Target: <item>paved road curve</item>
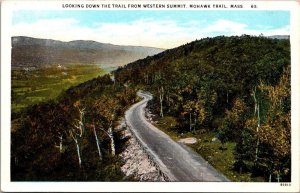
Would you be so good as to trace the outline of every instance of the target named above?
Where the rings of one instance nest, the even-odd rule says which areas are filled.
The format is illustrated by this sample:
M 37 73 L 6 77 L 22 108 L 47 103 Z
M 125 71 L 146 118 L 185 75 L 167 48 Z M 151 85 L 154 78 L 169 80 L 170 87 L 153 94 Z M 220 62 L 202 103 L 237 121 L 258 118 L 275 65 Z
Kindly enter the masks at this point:
M 162 172 L 168 176 L 171 181 L 180 181 L 184 182 L 193 181 L 219 182 L 230 181 L 221 174 L 220 174 L 211 166 L 200 156 L 184 145 L 178 143 L 174 141 L 168 136 L 164 133 L 148 122 L 146 120 L 144 115 L 145 111 L 144 110 L 148 101 L 152 99 L 152 95 L 141 92 L 138 92 L 138 95 L 144 98 L 143 100 L 138 103 L 134 105 L 126 112 L 125 116 L 127 124 L 138 139 L 142 144 L 149 154 L 154 160 L 160 168 Z

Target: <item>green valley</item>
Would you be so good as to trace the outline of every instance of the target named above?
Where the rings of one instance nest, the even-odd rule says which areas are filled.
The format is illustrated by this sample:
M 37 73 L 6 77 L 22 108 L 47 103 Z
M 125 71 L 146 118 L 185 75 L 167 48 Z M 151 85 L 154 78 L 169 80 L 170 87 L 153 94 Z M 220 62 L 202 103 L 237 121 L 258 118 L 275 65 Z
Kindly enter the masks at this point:
M 34 68 L 13 68 L 11 76 L 12 82 L 11 88 L 12 98 L 12 112 L 18 111 L 30 105 L 46 101 L 50 99 L 54 99 L 70 87 L 84 82 L 88 80 L 107 73 L 98 66 L 96 65 L 62 65 L 56 64 L 58 65 L 52 65 L 48 67 Z

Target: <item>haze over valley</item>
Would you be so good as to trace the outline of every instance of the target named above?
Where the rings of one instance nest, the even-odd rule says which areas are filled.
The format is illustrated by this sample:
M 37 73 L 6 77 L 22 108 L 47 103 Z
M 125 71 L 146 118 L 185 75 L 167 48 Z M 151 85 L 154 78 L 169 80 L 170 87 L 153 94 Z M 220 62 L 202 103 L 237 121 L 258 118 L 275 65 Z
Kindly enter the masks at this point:
M 61 65 L 68 64 L 94 64 L 103 65 L 104 68 L 115 68 L 145 57 L 154 55 L 163 51 L 165 49 L 137 46 L 121 46 L 117 45 L 100 43 L 95 41 L 78 40 L 66 42 L 48 39 L 41 39 L 22 36 L 12 37 L 12 67 L 43 67 L 61 64 Z

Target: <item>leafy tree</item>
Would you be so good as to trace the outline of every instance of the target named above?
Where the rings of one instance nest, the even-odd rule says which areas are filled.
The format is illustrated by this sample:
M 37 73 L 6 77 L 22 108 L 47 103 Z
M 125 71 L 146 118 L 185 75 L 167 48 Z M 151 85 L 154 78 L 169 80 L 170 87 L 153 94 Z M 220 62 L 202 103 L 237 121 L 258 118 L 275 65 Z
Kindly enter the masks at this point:
M 244 126 L 245 119 L 246 105 L 240 98 L 237 98 L 234 102 L 231 110 L 225 110 L 225 115 L 223 123 L 219 129 L 220 137 L 222 142 L 231 141 L 232 141 L 237 138 L 241 135 L 241 130 Z

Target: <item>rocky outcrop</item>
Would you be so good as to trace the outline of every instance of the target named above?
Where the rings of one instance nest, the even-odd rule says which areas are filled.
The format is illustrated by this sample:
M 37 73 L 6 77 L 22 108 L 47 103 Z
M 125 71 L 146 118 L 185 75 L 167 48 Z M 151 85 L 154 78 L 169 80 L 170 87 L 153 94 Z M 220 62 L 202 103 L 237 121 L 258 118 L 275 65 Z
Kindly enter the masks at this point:
M 184 138 L 179 140 L 178 142 L 180 143 L 189 144 L 193 144 L 197 143 L 197 139 L 193 137 L 188 137 L 190 138 Z
M 123 130 L 123 137 L 126 138 L 130 137 L 128 138 L 130 139 L 126 142 L 128 143 L 126 148 L 120 155 L 124 161 L 124 165 L 121 168 L 122 172 L 127 176 L 133 176 L 136 180 L 141 181 L 162 182 L 167 180 L 156 165 L 151 159 L 145 151 L 141 145 L 140 145 L 135 137 L 127 127 L 126 129 L 126 125 L 124 121 L 122 121 L 121 126 Z

